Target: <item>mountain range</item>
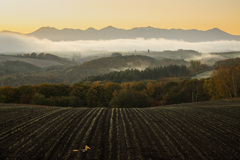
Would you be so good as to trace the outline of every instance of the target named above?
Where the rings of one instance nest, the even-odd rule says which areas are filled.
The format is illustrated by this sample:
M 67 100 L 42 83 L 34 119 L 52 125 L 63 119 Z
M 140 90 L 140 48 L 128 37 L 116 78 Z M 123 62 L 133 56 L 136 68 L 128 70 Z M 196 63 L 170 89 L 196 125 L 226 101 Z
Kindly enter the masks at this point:
M 212 29 L 204 31 L 194 29 L 190 30 L 176 29 L 164 29 L 149 27 L 144 27 L 129 29 L 130 30 L 116 28 L 111 26 L 98 30 L 93 28 L 88 28 L 87 30 L 75 29 L 66 28 L 61 30 L 51 27 L 43 27 L 31 33 L 26 34 L 27 36 L 31 36 L 42 39 L 48 39 L 54 41 L 65 41 L 88 40 L 102 40 L 125 39 L 129 39 L 142 38 L 146 39 L 157 38 L 161 38 L 173 40 L 180 40 L 188 42 L 197 42 L 210 41 L 229 40 L 233 40 L 240 41 L 240 35 L 232 35 L 221 30 L 217 28 Z M 9 32 L 8 30 L 3 32 Z

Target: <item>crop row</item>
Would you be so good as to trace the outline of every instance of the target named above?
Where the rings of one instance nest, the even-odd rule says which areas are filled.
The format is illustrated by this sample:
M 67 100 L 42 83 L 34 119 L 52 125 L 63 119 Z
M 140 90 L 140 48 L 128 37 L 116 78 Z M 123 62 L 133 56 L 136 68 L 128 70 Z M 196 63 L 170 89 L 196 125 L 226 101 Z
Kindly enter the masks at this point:
M 239 146 L 240 138 L 240 119 L 235 118 L 240 111 L 240 104 L 228 106 L 229 110 L 223 106 L 212 105 L 208 106 L 204 103 L 203 106 L 196 104 L 192 105 L 179 105 L 163 107 L 147 108 L 111 108 L 71 108 L 43 107 L 37 106 L 33 107 L 29 106 L 13 107 L 7 106 L 0 108 L 0 124 L 6 124 L 1 126 L 0 135 L 0 159 L 71 159 L 75 160 L 80 159 L 102 159 L 107 160 L 114 159 L 118 160 L 135 159 L 237 159 L 240 155 L 240 150 Z M 88 152 L 74 151 L 82 149 L 86 144 L 91 148 Z

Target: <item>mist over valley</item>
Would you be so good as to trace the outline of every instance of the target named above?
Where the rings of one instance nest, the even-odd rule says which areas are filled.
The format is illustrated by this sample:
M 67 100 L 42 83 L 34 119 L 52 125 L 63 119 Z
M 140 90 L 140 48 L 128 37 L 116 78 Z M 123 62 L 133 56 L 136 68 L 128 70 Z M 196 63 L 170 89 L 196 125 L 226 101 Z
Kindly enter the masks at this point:
M 58 30 L 54 28 L 44 27 L 32 33 L 28 34 L 20 34 L 5 31 L 0 33 L 0 53 L 4 54 L 40 52 L 51 52 L 62 56 L 66 52 L 65 56 L 75 53 L 81 52 L 82 56 L 89 56 L 89 54 L 118 51 L 119 52 L 146 51 L 149 49 L 152 51 L 177 50 L 181 49 L 190 50 L 195 50 L 202 53 L 217 52 L 236 51 L 240 51 L 240 36 L 231 35 L 218 29 L 214 29 L 205 31 L 191 30 L 174 30 L 176 29 L 169 30 L 159 29 L 150 27 L 136 28 L 129 30 L 118 29 L 113 27 L 107 27 L 101 30 L 89 29 L 84 31 L 69 29 Z M 134 36 L 132 36 L 127 32 L 133 32 Z M 76 37 L 71 39 L 67 37 Z M 59 37 L 55 39 L 52 37 Z
M 143 71 L 148 68 L 164 67 L 172 65 L 180 65 L 190 66 L 190 61 L 200 61 L 203 65 L 213 66 L 216 62 L 227 59 L 240 57 L 240 45 L 239 36 L 231 35 L 216 28 L 207 31 L 193 30 L 161 29 L 149 27 L 135 28 L 129 30 L 119 29 L 112 27 L 108 27 L 98 30 L 92 28 L 85 30 L 81 30 L 67 29 L 59 30 L 55 28 L 47 27 L 42 27 L 36 31 L 28 34 L 15 33 L 8 31 L 4 31 L 0 33 L 0 60 L 1 74 L 0 81 L 2 85 L 11 85 L 16 86 L 24 84 L 55 83 L 75 83 L 84 79 L 90 76 L 96 76 L 113 72 L 121 72 L 127 70 L 138 70 Z M 16 78 L 21 79 L 25 79 L 25 83 L 11 84 Z M 205 70 L 203 71 L 211 71 L 212 69 Z M 13 67 L 15 63 L 17 67 Z

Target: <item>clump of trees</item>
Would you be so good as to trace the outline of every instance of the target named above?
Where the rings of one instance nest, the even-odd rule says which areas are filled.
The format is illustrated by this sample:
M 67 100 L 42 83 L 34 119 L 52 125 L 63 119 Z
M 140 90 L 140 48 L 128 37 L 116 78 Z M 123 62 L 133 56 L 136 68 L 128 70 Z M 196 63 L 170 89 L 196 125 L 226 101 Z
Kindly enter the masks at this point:
M 227 98 L 234 97 L 238 97 L 240 94 L 240 64 L 239 64 L 235 66 L 222 66 L 218 69 L 213 72 L 212 78 L 206 80 L 206 86 L 210 95 L 211 95 L 211 99 Z
M 56 61 L 64 62 L 68 62 L 70 61 L 64 58 L 62 58 L 58 56 L 48 53 L 40 53 L 38 54 L 34 52 L 33 52 L 30 54 L 18 55 L 18 57 L 30 58 L 41 59 L 51 60 Z
M 115 52 L 110 55 L 113 57 L 122 57 L 122 54 L 118 52 Z
M 214 64 L 213 68 L 218 69 L 223 66 L 228 67 L 234 66 L 238 66 L 240 62 L 240 58 L 235 58 L 231 59 L 228 59 L 219 61 Z
M 190 61 L 190 63 L 189 70 L 193 76 L 194 75 L 195 75 L 210 69 L 210 67 L 208 65 L 204 64 L 202 64 L 200 60 L 194 60 Z
M 113 95 L 113 97 L 110 102 L 110 106 L 113 107 L 117 108 L 124 107 L 128 108 L 135 107 L 143 107 L 150 106 L 150 99 L 148 95 L 146 93 L 137 91 L 133 89 L 129 89 L 125 88 L 118 91 L 119 92 L 114 92 Z
M 157 80 L 161 78 L 178 77 L 182 78 L 184 77 L 188 77 L 201 73 L 210 69 L 210 67 L 205 64 L 202 64 L 201 61 L 197 60 L 195 61 L 190 61 L 190 66 L 188 67 L 185 65 L 178 66 L 178 65 L 163 66 L 159 67 L 151 68 L 147 68 L 143 70 L 131 69 L 126 70 L 117 72 L 117 71 L 112 72 L 95 76 L 91 76 L 84 79 L 83 81 L 92 81 L 90 82 L 99 81 L 108 81 L 120 83 L 125 82 L 133 81 L 150 80 Z
M 190 76 L 191 73 L 188 68 L 184 65 L 180 66 L 175 65 L 170 65 L 170 66 L 151 68 L 147 68 L 144 70 L 130 69 L 123 71 L 116 72 L 118 71 L 111 72 L 107 74 L 104 74 L 96 76 L 91 76 L 84 79 L 84 81 L 92 81 L 90 82 L 99 81 L 108 81 L 120 83 L 125 82 L 133 81 L 150 80 L 157 80 L 161 78 L 176 77 L 185 77 Z

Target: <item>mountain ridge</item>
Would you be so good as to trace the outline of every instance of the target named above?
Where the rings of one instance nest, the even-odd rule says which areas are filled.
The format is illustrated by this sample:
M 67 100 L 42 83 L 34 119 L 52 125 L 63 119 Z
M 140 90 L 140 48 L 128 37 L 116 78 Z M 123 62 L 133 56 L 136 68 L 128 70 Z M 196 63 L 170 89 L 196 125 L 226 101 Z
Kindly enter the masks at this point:
M 85 30 L 77 29 L 66 28 L 62 29 L 55 29 L 57 28 L 46 26 L 48 27 L 42 27 L 35 31 L 27 34 L 22 34 L 25 35 L 30 36 L 42 39 L 48 39 L 54 41 L 65 41 L 88 40 L 102 40 L 125 39 L 131 39 L 142 38 L 146 39 L 159 38 L 174 40 L 182 40 L 188 42 L 199 42 L 208 41 L 229 40 L 233 40 L 240 41 L 240 35 L 233 35 L 223 31 L 218 28 L 213 28 L 205 31 L 201 30 L 193 29 L 186 30 L 182 29 L 164 29 L 152 27 L 151 26 L 145 27 L 137 27 L 130 29 L 126 29 L 116 28 L 112 26 L 108 26 L 99 30 L 91 27 Z M 3 31 L 6 32 L 12 32 L 10 31 Z

